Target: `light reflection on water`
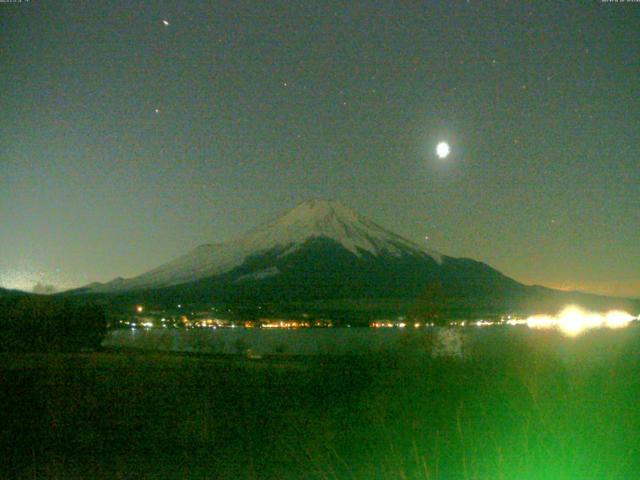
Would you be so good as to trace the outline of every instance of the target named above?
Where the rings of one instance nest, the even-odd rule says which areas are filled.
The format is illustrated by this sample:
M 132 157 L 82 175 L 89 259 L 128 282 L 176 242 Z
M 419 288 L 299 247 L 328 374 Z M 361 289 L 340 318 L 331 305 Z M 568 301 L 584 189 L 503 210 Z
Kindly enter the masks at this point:
M 593 357 L 616 350 L 611 345 L 639 337 L 640 328 L 635 323 L 624 330 L 598 329 L 577 338 L 568 338 L 557 329 L 541 330 L 503 325 L 480 328 L 473 325 L 462 327 L 434 327 L 418 329 L 398 329 L 348 328 L 283 330 L 275 329 L 123 329 L 110 331 L 103 343 L 105 347 L 132 348 L 146 350 L 205 353 L 210 354 L 240 354 L 255 358 L 268 355 L 351 355 L 403 354 L 418 356 L 463 358 L 480 355 L 491 355 L 494 350 L 503 351 L 507 348 L 516 351 L 525 343 L 564 355 L 577 350 L 593 349 Z
M 555 329 L 570 337 L 574 337 L 593 329 L 603 328 L 614 329 L 626 328 L 637 318 L 632 315 L 623 311 L 613 310 L 606 313 L 589 312 L 577 306 L 572 305 L 565 308 L 555 316 L 543 315 L 537 315 L 529 317 L 526 321 L 526 325 L 530 328 L 537 329 Z

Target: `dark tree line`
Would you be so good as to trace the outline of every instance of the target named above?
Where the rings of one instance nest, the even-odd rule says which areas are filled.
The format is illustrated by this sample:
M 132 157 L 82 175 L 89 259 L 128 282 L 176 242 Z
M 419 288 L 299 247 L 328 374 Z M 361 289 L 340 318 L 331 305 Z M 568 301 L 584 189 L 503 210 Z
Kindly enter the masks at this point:
M 92 350 L 98 348 L 106 332 L 107 323 L 103 309 L 94 305 L 84 305 L 67 300 L 50 297 L 32 295 L 0 300 L 0 351 L 23 352 L 75 352 L 83 350 Z

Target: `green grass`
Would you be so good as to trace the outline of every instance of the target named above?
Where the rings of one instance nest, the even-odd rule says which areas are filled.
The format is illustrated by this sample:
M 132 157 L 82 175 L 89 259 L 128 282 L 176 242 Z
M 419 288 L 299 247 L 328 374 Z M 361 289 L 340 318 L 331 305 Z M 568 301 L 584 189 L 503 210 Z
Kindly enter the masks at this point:
M 570 341 L 551 333 L 498 338 L 470 345 L 466 358 L 438 358 L 400 352 L 376 357 L 275 358 L 253 362 L 239 358 L 140 353 L 0 355 L 1 449 L 0 478 L 123 478 L 336 479 L 632 479 L 640 469 L 640 375 L 640 343 L 637 330 L 614 332 L 597 332 Z

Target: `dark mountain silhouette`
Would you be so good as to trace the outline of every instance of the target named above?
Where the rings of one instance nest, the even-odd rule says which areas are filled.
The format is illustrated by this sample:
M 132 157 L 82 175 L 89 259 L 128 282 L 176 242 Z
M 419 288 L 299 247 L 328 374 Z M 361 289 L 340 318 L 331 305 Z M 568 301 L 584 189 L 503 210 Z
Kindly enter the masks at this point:
M 536 286 L 526 286 L 475 260 L 446 256 L 400 237 L 334 201 L 312 200 L 302 204 L 279 218 L 262 226 L 233 242 L 203 245 L 175 260 L 131 279 L 120 278 L 105 284 L 92 284 L 69 293 L 101 297 L 120 302 L 142 301 L 169 304 L 177 302 L 234 304 L 248 307 L 266 304 L 293 311 L 316 311 L 328 314 L 355 311 L 378 315 L 404 313 L 422 317 L 443 318 L 501 314 L 508 312 L 552 312 L 572 302 L 591 308 L 633 308 L 633 303 L 626 300 L 585 294 L 563 292 Z

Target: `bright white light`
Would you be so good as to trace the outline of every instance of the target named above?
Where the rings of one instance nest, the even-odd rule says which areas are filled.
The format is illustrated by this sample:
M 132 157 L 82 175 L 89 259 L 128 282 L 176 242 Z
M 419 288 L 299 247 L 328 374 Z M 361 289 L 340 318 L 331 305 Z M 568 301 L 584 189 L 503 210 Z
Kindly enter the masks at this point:
M 494 325 L 494 323 L 490 321 L 483 320 L 479 320 L 475 322 L 475 325 L 481 327 L 486 326 L 490 326 Z
M 597 316 L 594 320 L 587 313 L 576 307 L 568 307 L 560 313 L 559 318 L 558 327 L 565 335 L 573 337 L 582 333 L 587 329 L 597 325 Z
M 610 311 L 605 314 L 586 311 L 576 306 L 568 306 L 556 316 L 540 315 L 531 316 L 525 321 L 528 327 L 534 329 L 556 329 L 568 336 L 573 337 L 577 336 L 590 329 L 607 327 L 613 329 L 624 328 L 637 318 L 623 311 Z
M 449 144 L 446 142 L 439 142 L 436 148 L 436 153 L 439 158 L 443 159 L 449 156 L 451 150 Z
M 166 20 L 162 20 L 162 22 L 165 26 L 169 26 L 171 24 Z
M 605 325 L 609 328 L 613 329 L 626 327 L 636 318 L 626 312 L 622 311 L 611 311 L 606 314 L 605 320 Z

